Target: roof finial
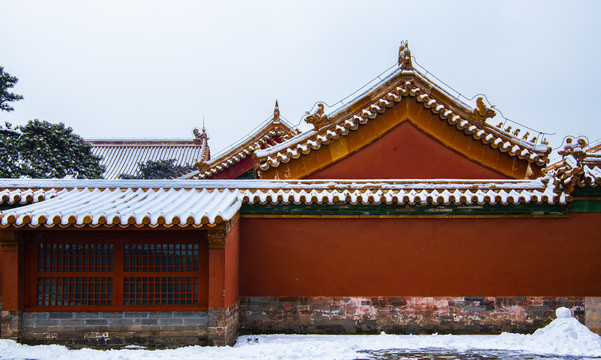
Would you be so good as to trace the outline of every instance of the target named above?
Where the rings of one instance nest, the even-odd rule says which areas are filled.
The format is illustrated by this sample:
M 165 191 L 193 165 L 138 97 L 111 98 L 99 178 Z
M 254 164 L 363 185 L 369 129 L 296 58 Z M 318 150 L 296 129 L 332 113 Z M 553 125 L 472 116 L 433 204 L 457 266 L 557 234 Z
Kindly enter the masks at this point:
M 277 98 L 275 104 L 273 119 L 273 122 L 279 122 L 280 118 L 280 112 Z
M 324 108 L 324 103 L 317 103 L 318 108 L 315 113 L 311 114 L 308 110 L 305 114 L 304 121 L 308 123 L 313 124 L 315 129 L 317 130 L 325 126 L 330 124 L 331 122 L 329 118 L 325 113 Z
M 193 140 L 195 144 L 201 145 L 203 141 L 208 142 L 209 138 L 207 133 L 206 132 L 205 123 L 205 119 L 203 115 L 203 125 L 201 130 L 200 132 L 198 128 L 193 128 L 193 132 L 195 139 Z
M 496 112 L 486 106 L 483 100 L 483 97 L 478 97 L 476 101 L 477 106 L 472 113 L 477 126 L 483 126 L 486 119 L 496 117 Z M 516 130 L 518 133 L 514 134 L 516 137 L 519 133 L 519 130 Z M 511 126 L 505 131 L 509 132 Z
M 398 65 L 402 68 L 406 70 L 411 70 L 412 68 L 412 64 L 411 53 L 408 47 L 408 41 L 406 40 L 401 42 L 399 50 L 398 63 Z

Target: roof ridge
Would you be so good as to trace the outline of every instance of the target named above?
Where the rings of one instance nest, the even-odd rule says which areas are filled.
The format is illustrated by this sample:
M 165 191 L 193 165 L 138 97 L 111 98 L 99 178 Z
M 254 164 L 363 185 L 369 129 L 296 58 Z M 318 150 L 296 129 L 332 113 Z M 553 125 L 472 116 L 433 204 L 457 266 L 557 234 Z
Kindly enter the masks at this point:
M 21 197 L 36 194 L 37 203 L 0 211 L 0 228 L 11 226 L 20 227 L 119 226 L 212 226 L 233 219 L 238 213 L 243 203 L 251 204 L 366 205 L 431 205 L 435 206 L 462 205 L 507 205 L 530 204 L 564 205 L 573 200 L 569 194 L 556 187 L 555 182 L 549 178 L 532 180 L 460 181 L 440 180 L 438 186 L 414 183 L 419 180 L 404 181 L 410 186 L 399 186 L 401 181 L 386 182 L 370 181 L 265 181 L 261 180 L 247 181 L 169 181 L 177 186 L 155 188 L 136 186 L 153 181 L 88 181 L 86 186 L 51 188 L 47 192 L 22 185 L 51 185 L 53 181 L 15 181 L 14 185 L 21 186 L 11 190 L 6 188 L 0 191 L 0 202 L 23 203 Z M 70 181 L 75 185 L 85 183 L 85 181 Z
M 370 88 L 356 97 L 350 102 L 338 108 L 329 114 L 325 114 L 323 103 L 314 114 L 307 113 L 305 120 L 313 124 L 315 128 L 273 147 L 255 152 L 255 157 L 258 161 L 260 170 L 265 171 L 271 167 L 278 167 L 281 162 L 286 163 L 321 147 L 322 142 L 326 144 L 348 134 L 349 130 L 353 130 L 382 114 L 395 103 L 401 102 L 402 97 L 413 97 L 426 108 L 443 120 L 447 120 L 448 124 L 482 142 L 518 158 L 544 166 L 548 161 L 550 147 L 537 145 L 528 140 L 529 131 L 522 138 L 518 138 L 520 130 L 511 131 L 511 126 L 504 130 L 497 130 L 485 120 L 497 114 L 484 105 L 482 98 L 478 99 L 476 108 L 472 108 L 450 94 L 444 89 L 418 71 L 401 66 Z

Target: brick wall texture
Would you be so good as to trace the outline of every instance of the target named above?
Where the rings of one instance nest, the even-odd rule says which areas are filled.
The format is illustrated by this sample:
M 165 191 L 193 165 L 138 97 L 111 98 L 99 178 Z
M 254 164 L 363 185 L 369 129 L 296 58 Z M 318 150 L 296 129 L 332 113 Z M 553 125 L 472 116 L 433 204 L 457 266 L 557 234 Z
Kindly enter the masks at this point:
M 231 345 L 239 334 L 277 333 L 322 334 L 375 334 L 384 331 L 391 334 L 426 334 L 430 333 L 475 334 L 497 334 L 503 332 L 529 333 L 546 325 L 555 318 L 555 309 L 561 306 L 568 307 L 579 321 L 585 323 L 585 304 L 593 309 L 584 297 L 465 297 L 241 297 L 240 302 L 225 308 L 217 308 L 206 311 L 114 312 L 2 312 L 2 338 L 14 338 L 28 344 L 62 344 L 72 347 L 118 347 L 126 345 L 140 345 L 152 348 L 162 348 L 186 345 Z
M 240 306 L 240 333 L 245 334 L 261 333 L 374 334 L 384 331 L 393 334 L 427 334 L 431 333 L 452 334 L 496 334 L 504 332 L 530 333 L 546 325 L 555 318 L 555 308 L 563 306 L 570 308 L 577 319 L 584 323 L 584 297 L 579 297 L 241 297 Z
M 30 344 L 62 344 L 73 347 L 118 347 L 124 345 L 139 345 L 151 348 L 162 347 L 175 347 L 185 345 L 205 345 L 209 343 L 207 328 L 207 321 L 208 317 L 206 311 L 161 311 L 159 312 L 39 312 L 23 313 L 22 322 L 21 341 Z
M 586 297 L 585 300 L 585 325 L 592 331 L 600 335 L 601 335 L 601 297 Z
M 20 335 L 22 328 L 22 311 L 1 311 L 0 329 L 0 333 L 3 339 L 19 340 Z
M 240 318 L 239 313 L 239 303 L 237 302 L 226 308 L 210 308 L 208 314 L 208 333 L 210 340 L 209 344 L 211 345 L 220 346 L 231 345 L 235 342 L 238 335 L 239 322 Z

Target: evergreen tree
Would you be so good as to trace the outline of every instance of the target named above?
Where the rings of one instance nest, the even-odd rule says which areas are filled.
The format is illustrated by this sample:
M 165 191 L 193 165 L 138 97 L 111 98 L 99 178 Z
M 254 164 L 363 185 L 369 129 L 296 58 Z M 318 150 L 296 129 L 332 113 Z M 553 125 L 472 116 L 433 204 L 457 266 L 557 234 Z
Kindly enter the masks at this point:
M 16 142 L 21 133 L 13 129 L 10 123 L 5 123 L 6 127 L 5 129 L 0 126 L 0 178 L 15 178 L 19 177 L 20 169 L 18 165 L 19 161 L 19 154 L 16 146 Z
M 23 99 L 22 95 L 12 93 L 7 90 L 13 88 L 18 81 L 18 79 L 4 71 L 4 68 L 0 66 L 0 111 L 5 111 L 9 112 L 15 109 L 7 103 L 9 102 L 16 101 Z
M 62 123 L 54 124 L 36 119 L 29 121 L 25 126 L 17 126 L 14 130 L 10 124 L 6 124 L 6 128 L 0 130 L 0 177 L 13 178 L 24 176 L 35 178 L 61 178 L 69 176 L 77 178 L 101 178 L 105 168 L 99 164 L 100 158 L 91 153 L 91 146 L 85 143 L 81 137 L 73 132 L 72 128 L 66 126 Z
M 124 179 L 166 179 L 175 177 L 195 169 L 193 166 L 187 164 L 183 165 L 176 165 L 176 159 L 171 159 L 167 160 L 156 160 L 158 161 L 149 160 L 144 163 L 138 163 L 138 167 L 137 174 L 133 175 L 127 174 L 123 174 L 119 175 L 119 178 Z

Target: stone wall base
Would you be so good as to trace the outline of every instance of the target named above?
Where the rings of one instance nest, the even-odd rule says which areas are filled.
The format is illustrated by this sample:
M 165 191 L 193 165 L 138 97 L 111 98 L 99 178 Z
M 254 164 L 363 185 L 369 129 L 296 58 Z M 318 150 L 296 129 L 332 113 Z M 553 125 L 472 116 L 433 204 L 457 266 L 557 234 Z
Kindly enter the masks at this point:
M 23 313 L 20 311 L 1 311 L 0 328 L 0 332 L 1 338 L 5 339 L 20 340 L 21 334 L 23 323 Z
M 150 348 L 167 348 L 188 345 L 207 345 L 209 341 L 207 329 L 207 311 L 162 311 L 157 312 L 39 312 L 23 313 L 23 321 L 21 335 L 18 340 L 27 344 L 62 344 L 71 347 L 116 348 L 126 345 L 138 345 Z
M 601 297 L 585 297 L 585 325 L 592 331 L 601 336 Z
M 226 308 L 210 308 L 208 312 L 208 332 L 210 341 L 209 344 L 216 346 L 222 346 L 231 345 L 235 342 L 238 335 L 239 319 L 239 302 L 237 302 Z
M 545 326 L 555 318 L 554 309 L 563 306 L 570 308 L 577 319 L 584 323 L 584 297 L 474 297 L 240 297 L 240 333 L 245 334 L 271 333 L 316 334 L 376 334 L 383 331 L 392 334 L 498 334 L 502 332 L 531 333 L 537 329 Z

